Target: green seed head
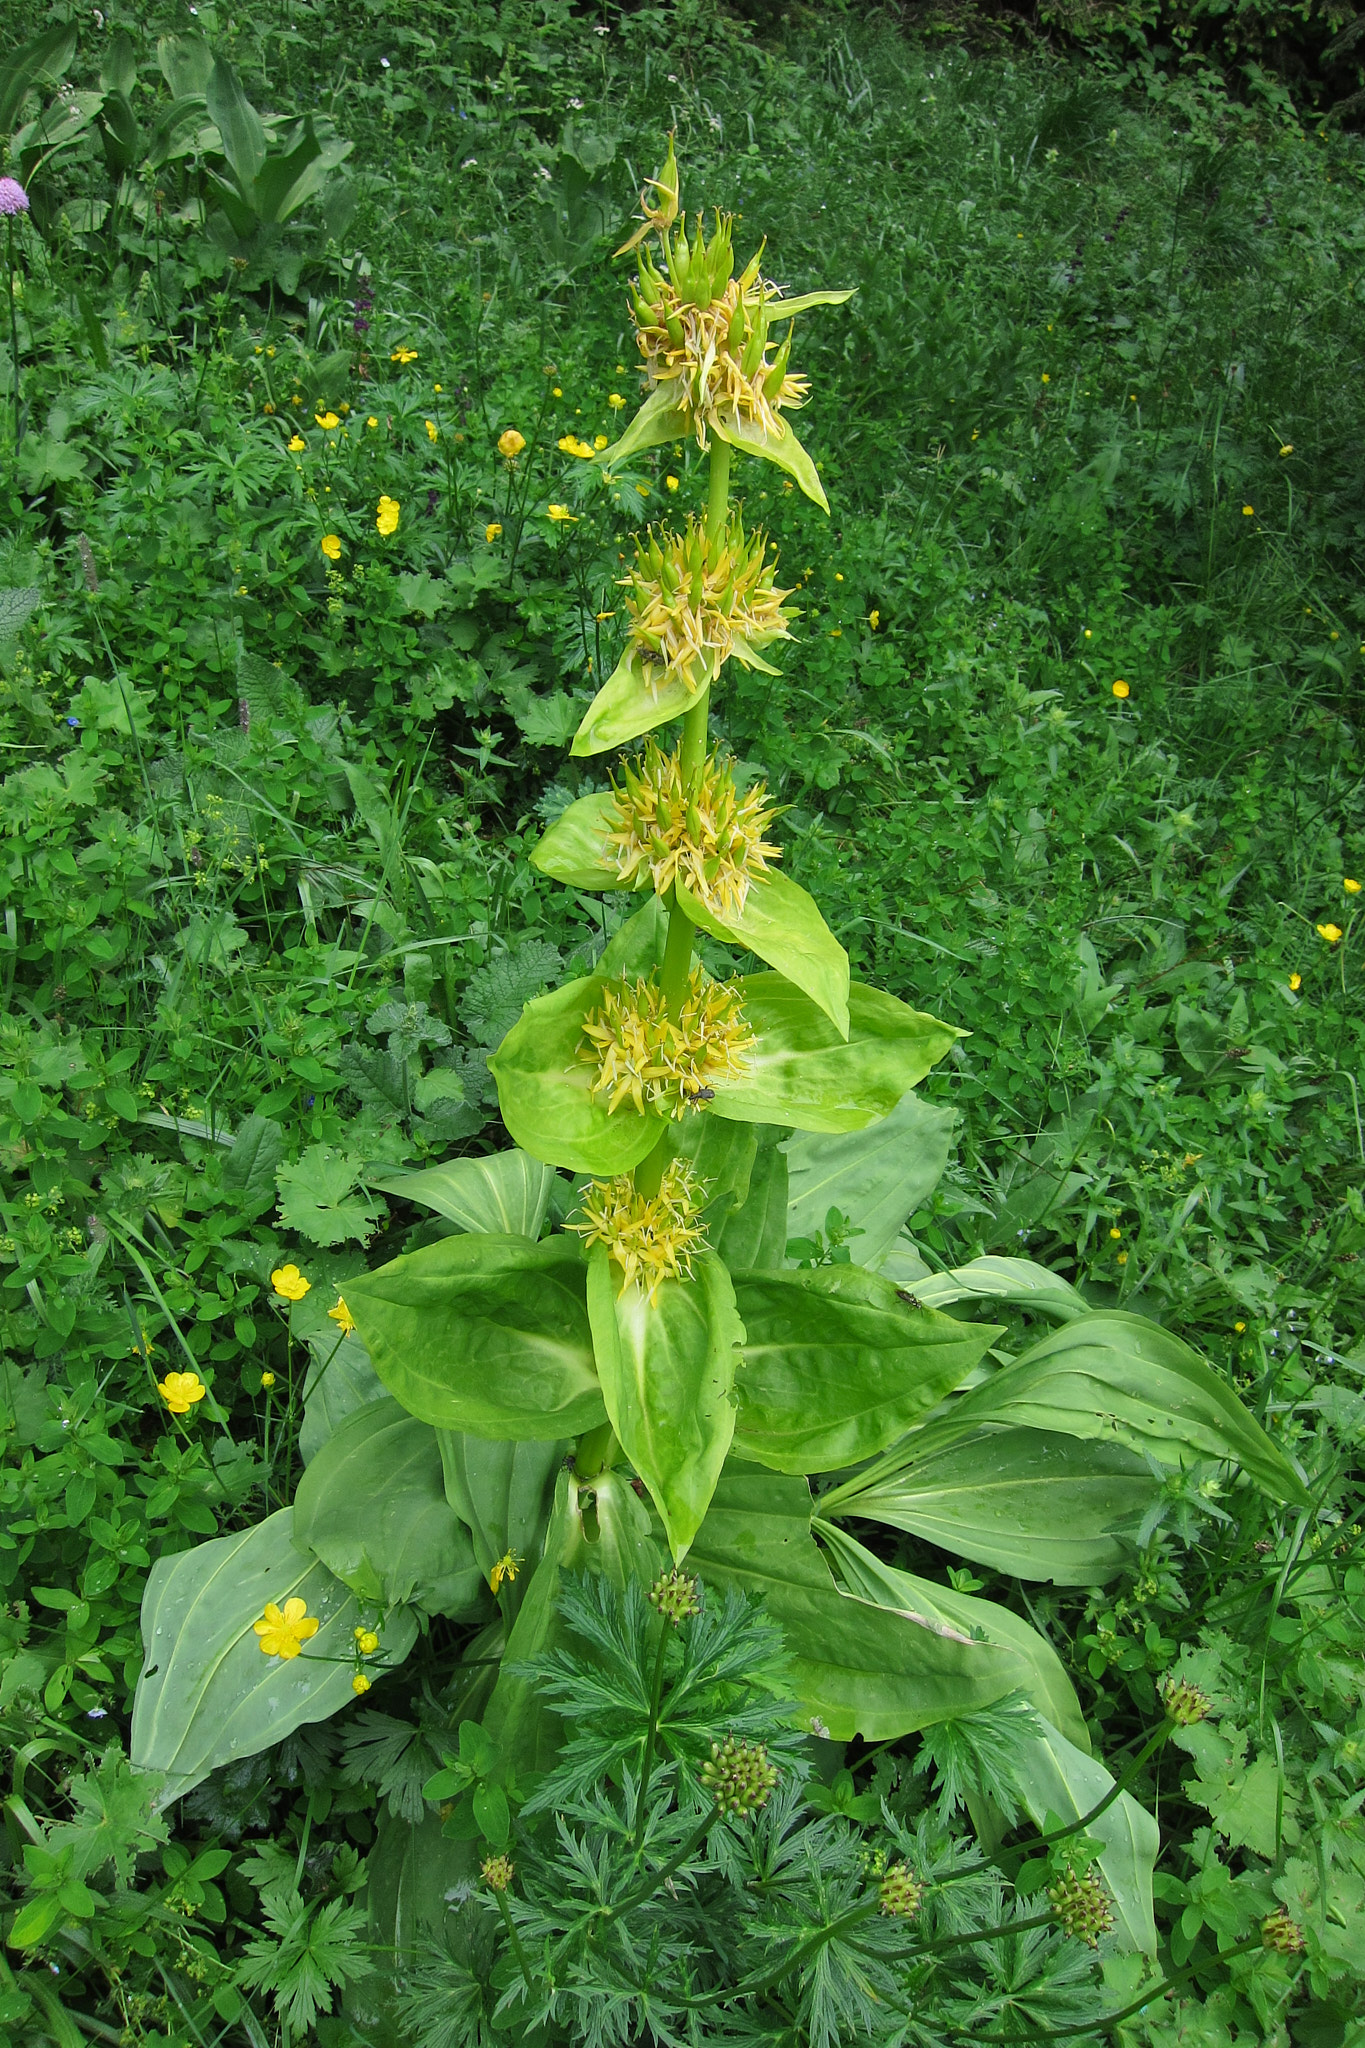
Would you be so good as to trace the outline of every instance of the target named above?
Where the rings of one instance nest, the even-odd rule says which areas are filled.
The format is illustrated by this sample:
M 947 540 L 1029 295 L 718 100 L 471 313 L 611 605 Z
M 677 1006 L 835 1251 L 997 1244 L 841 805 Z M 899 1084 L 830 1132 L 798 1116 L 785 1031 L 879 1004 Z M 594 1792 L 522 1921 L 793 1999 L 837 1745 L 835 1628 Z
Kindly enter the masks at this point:
M 676 1627 L 699 1611 L 700 1603 L 697 1579 L 676 1568 L 660 1576 L 650 1589 L 649 1598 L 651 1603 L 667 1622 Z
M 1115 1921 L 1109 1897 L 1101 1881 L 1092 1873 L 1078 1874 L 1069 1867 L 1054 1885 L 1048 1888 L 1048 1898 L 1058 1922 L 1067 1933 L 1091 1947 L 1096 1947 L 1101 1936 L 1109 1932 Z
M 1158 1680 L 1158 1689 L 1166 1715 L 1176 1726 L 1190 1726 L 1202 1721 L 1210 1711 L 1210 1700 L 1200 1689 L 1172 1673 L 1166 1673 Z
M 702 1782 L 712 1794 L 719 1812 L 743 1815 L 763 1807 L 778 1780 L 777 1768 L 770 1763 L 765 1745 L 737 1744 L 731 1736 L 724 1744 L 713 1744 L 711 1758 L 702 1768 Z
M 1305 1938 L 1301 1927 L 1282 1908 L 1262 1921 L 1261 1930 L 1262 1941 L 1265 1948 L 1286 1956 L 1300 1955 L 1305 1946 Z
M 485 1881 L 494 1892 L 499 1893 L 505 1892 L 511 1884 L 514 1873 L 514 1867 L 511 1861 L 505 1854 L 499 1853 L 484 1860 L 481 1867 L 481 1873 Z
M 917 1913 L 922 1900 L 923 1888 L 907 1864 L 900 1862 L 887 1869 L 880 1884 L 880 1910 L 885 1915 L 911 1919 Z

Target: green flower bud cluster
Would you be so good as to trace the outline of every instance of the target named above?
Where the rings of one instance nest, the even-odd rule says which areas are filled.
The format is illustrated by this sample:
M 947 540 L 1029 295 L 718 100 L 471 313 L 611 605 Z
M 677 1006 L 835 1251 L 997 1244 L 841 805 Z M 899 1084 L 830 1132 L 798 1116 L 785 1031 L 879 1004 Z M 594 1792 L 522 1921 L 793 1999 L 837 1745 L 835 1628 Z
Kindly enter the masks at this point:
M 1262 1942 L 1266 1949 L 1287 1956 L 1294 1956 L 1302 1953 L 1305 1947 L 1305 1938 L 1302 1928 L 1281 1908 L 1263 1920 L 1261 1927 Z
M 1108 1893 L 1099 1878 L 1091 1872 L 1080 1874 L 1068 1867 L 1054 1885 L 1048 1888 L 1047 1896 L 1058 1922 L 1069 1935 L 1093 1948 L 1114 1926 L 1114 1914 Z
M 729 1736 L 723 1745 L 713 1743 L 711 1758 L 702 1766 L 702 1783 L 711 1793 L 720 1812 L 743 1815 L 761 1808 L 778 1782 L 778 1770 L 769 1760 L 766 1747 L 761 1744 L 737 1743 Z
M 923 1886 L 908 1866 L 902 1862 L 889 1867 L 882 1878 L 879 1892 L 881 1913 L 909 1920 L 918 1912 L 923 1899 Z
M 514 1866 L 509 1858 L 503 1853 L 498 1853 L 484 1860 L 481 1866 L 481 1875 L 490 1888 L 497 1893 L 505 1892 L 511 1885 L 514 1873 Z
M 1172 1673 L 1165 1673 L 1158 1681 L 1157 1689 L 1167 1717 L 1178 1726 L 1192 1726 L 1203 1720 L 1209 1714 L 1211 1702 L 1202 1690 Z
M 660 1576 L 651 1587 L 648 1596 L 651 1603 L 667 1622 L 676 1628 L 684 1620 L 698 1613 L 700 1609 L 699 1587 L 696 1578 L 675 1567 L 669 1572 Z

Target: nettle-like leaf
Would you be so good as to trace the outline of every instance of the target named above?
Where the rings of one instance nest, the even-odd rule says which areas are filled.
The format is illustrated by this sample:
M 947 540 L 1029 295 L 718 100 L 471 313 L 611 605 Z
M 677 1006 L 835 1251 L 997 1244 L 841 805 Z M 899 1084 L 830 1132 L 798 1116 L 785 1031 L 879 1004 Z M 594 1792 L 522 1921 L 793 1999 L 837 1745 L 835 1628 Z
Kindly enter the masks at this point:
M 526 1004 L 553 982 L 563 967 L 559 950 L 543 940 L 528 940 L 512 951 L 496 957 L 476 970 L 465 987 L 460 1006 L 460 1019 L 476 1044 L 488 1048 L 496 1048 L 519 1018 Z
M 357 1192 L 364 1162 L 322 1143 L 309 1146 L 295 1164 L 279 1167 L 275 1176 L 280 1192 L 279 1214 L 282 1225 L 324 1248 L 355 1240 L 368 1241 L 385 1212 L 383 1203 Z

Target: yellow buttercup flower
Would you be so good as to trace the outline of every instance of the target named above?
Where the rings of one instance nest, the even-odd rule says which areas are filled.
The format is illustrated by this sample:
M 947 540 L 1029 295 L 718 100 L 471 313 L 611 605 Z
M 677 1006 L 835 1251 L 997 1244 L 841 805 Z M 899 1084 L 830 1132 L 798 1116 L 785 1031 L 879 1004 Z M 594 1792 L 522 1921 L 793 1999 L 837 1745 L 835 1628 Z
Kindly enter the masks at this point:
M 262 1371 L 260 1382 L 262 1390 L 268 1390 L 276 1384 L 276 1375 L 271 1371 Z
M 594 437 L 593 447 L 595 451 L 599 451 L 605 448 L 609 445 L 608 438 L 605 434 L 599 434 Z
M 557 445 L 562 452 L 590 460 L 594 452 L 592 446 L 573 434 L 568 434 L 560 438 Z
M 337 1324 L 343 1336 L 356 1331 L 357 1325 L 343 1297 L 339 1297 L 336 1305 L 328 1311 L 329 1318 Z
M 357 1695 L 363 1695 L 371 1689 L 371 1681 L 367 1675 L 361 1672 L 356 1672 L 351 1681 L 353 1693 Z
M 292 1597 L 286 1601 L 282 1611 L 275 1602 L 267 1602 L 262 1617 L 253 1624 L 261 1652 L 268 1656 L 291 1660 L 300 1654 L 302 1644 L 316 1634 L 320 1626 L 319 1620 L 307 1614 L 306 1603 L 302 1598 Z
M 486 542 L 491 544 L 502 535 L 503 529 L 501 523 L 494 521 L 486 525 L 485 534 Z
M 1302 986 L 1302 978 L 1300 974 L 1296 972 L 1290 975 L 1288 979 L 1288 985 L 1291 991 L 1296 991 Z
M 327 534 L 320 542 L 321 550 L 328 559 L 335 562 L 340 559 L 342 552 L 342 542 L 336 534 Z
M 1318 924 L 1315 928 L 1318 934 L 1330 945 L 1337 945 L 1343 936 L 1342 930 L 1333 923 Z
M 1116 1227 L 1111 1227 L 1109 1234 L 1110 1240 L 1120 1240 L 1122 1234 L 1120 1229 Z
M 1346 893 L 1353 895 L 1361 892 L 1362 885 L 1359 880 L 1347 877 L 1343 879 L 1343 887 Z
M 1281 457 L 1285 457 L 1293 453 L 1293 444 L 1287 443 L 1280 446 L 1279 453 Z
M 1236 1334 L 1241 1335 L 1245 1333 L 1247 1326 L 1245 1321 L 1238 1320 L 1234 1325 L 1234 1330 Z
M 611 392 L 608 397 L 608 406 L 617 412 L 625 408 L 626 402 L 625 398 L 617 392 Z
M 874 632 L 880 627 L 880 614 L 879 610 L 874 608 L 868 615 L 868 622 Z
M 367 417 L 366 424 L 367 428 L 372 430 L 377 428 L 379 423 L 377 416 L 372 415 Z
M 665 483 L 666 487 L 670 493 L 676 493 L 680 486 L 680 480 L 675 474 L 668 474 L 665 478 Z
M 358 1626 L 354 1631 L 354 1637 L 359 1653 L 363 1655 L 373 1654 L 378 1649 L 380 1640 L 377 1633 L 362 1626 Z
M 763 783 L 737 794 L 731 765 L 712 754 L 692 790 L 684 782 L 679 749 L 667 755 L 650 739 L 640 760 L 623 767 L 621 783 L 613 783 L 616 821 L 605 842 L 623 880 L 630 884 L 647 868 L 656 894 L 663 896 L 678 879 L 717 917 L 738 916 L 744 907 L 752 881 L 763 876 L 781 852 L 762 836 L 776 814 Z
M 288 444 L 289 452 L 297 453 L 306 450 L 306 441 L 296 432 L 291 438 Z
M 1247 503 L 1242 506 L 1242 512 L 1243 516 L 1254 516 L 1254 508 L 1251 504 Z
M 296 1302 L 302 1300 L 313 1284 L 304 1277 L 297 1266 L 291 1263 L 271 1272 L 271 1281 L 276 1293 L 286 1300 Z
M 515 1582 L 523 1560 L 519 1554 L 510 1550 L 492 1566 L 489 1576 L 490 1590 L 496 1595 L 505 1579 L 509 1584 Z
M 1122 679 L 1116 679 L 1112 685 L 1112 695 L 1119 700 L 1127 699 L 1130 694 L 1130 687 L 1127 682 Z
M 572 514 L 567 506 L 551 503 L 548 508 L 548 518 L 557 523 L 577 523 L 577 516 Z
M 390 360 L 400 364 L 405 365 L 417 359 L 418 352 L 414 349 L 405 347 L 400 347 L 391 352 Z
M 627 1102 L 640 1114 L 647 1109 L 677 1120 L 710 1099 L 717 1081 L 738 1078 L 745 1070 L 747 1054 L 756 1042 L 746 1023 L 739 996 L 733 987 L 707 979 L 699 963 L 692 968 L 683 1000 L 674 1018 L 656 981 L 607 982 L 596 1007 L 585 1017 L 578 1056 L 597 1069 L 589 1094 L 607 1096 L 608 1115 Z
M 580 1217 L 566 1226 L 584 1237 L 589 1248 L 602 1243 L 621 1272 L 621 1293 L 638 1281 L 654 1303 L 665 1279 L 690 1279 L 693 1253 L 706 1245 L 705 1227 L 699 1219 L 701 1206 L 693 1171 L 685 1160 L 675 1159 L 666 1167 L 658 1193 L 652 1197 L 637 1191 L 632 1174 L 592 1182 L 581 1199 Z
M 382 494 L 377 506 L 376 525 L 379 535 L 385 537 L 391 536 L 397 529 L 399 522 L 400 506 L 399 501 Z
M 497 444 L 498 452 L 509 461 L 514 460 L 526 446 L 525 438 L 517 429 L 508 427 L 499 437 Z
M 328 431 L 336 429 L 340 424 L 340 420 L 337 414 L 330 410 L 315 416 L 318 426 Z
M 428 440 L 434 443 L 439 437 L 439 429 L 436 423 L 432 420 L 428 418 L 425 423 Z
M 1126 1250 L 1117 1254 L 1116 1263 L 1121 1266 L 1128 1264 L 1129 1255 Z
M 206 1398 L 207 1390 L 195 1372 L 168 1372 L 164 1380 L 157 1383 L 159 1392 L 162 1396 L 170 1413 L 177 1416 L 189 1413 L 193 1405 Z

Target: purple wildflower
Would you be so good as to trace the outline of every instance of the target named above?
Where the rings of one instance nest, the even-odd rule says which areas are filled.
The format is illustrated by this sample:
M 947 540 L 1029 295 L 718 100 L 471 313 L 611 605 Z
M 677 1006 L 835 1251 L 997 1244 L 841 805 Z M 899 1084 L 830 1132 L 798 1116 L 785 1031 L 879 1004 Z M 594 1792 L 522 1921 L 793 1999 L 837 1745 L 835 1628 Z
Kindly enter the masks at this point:
M 24 187 L 16 180 L 8 176 L 0 178 L 0 216 L 16 216 L 26 214 L 30 211 L 29 199 Z

